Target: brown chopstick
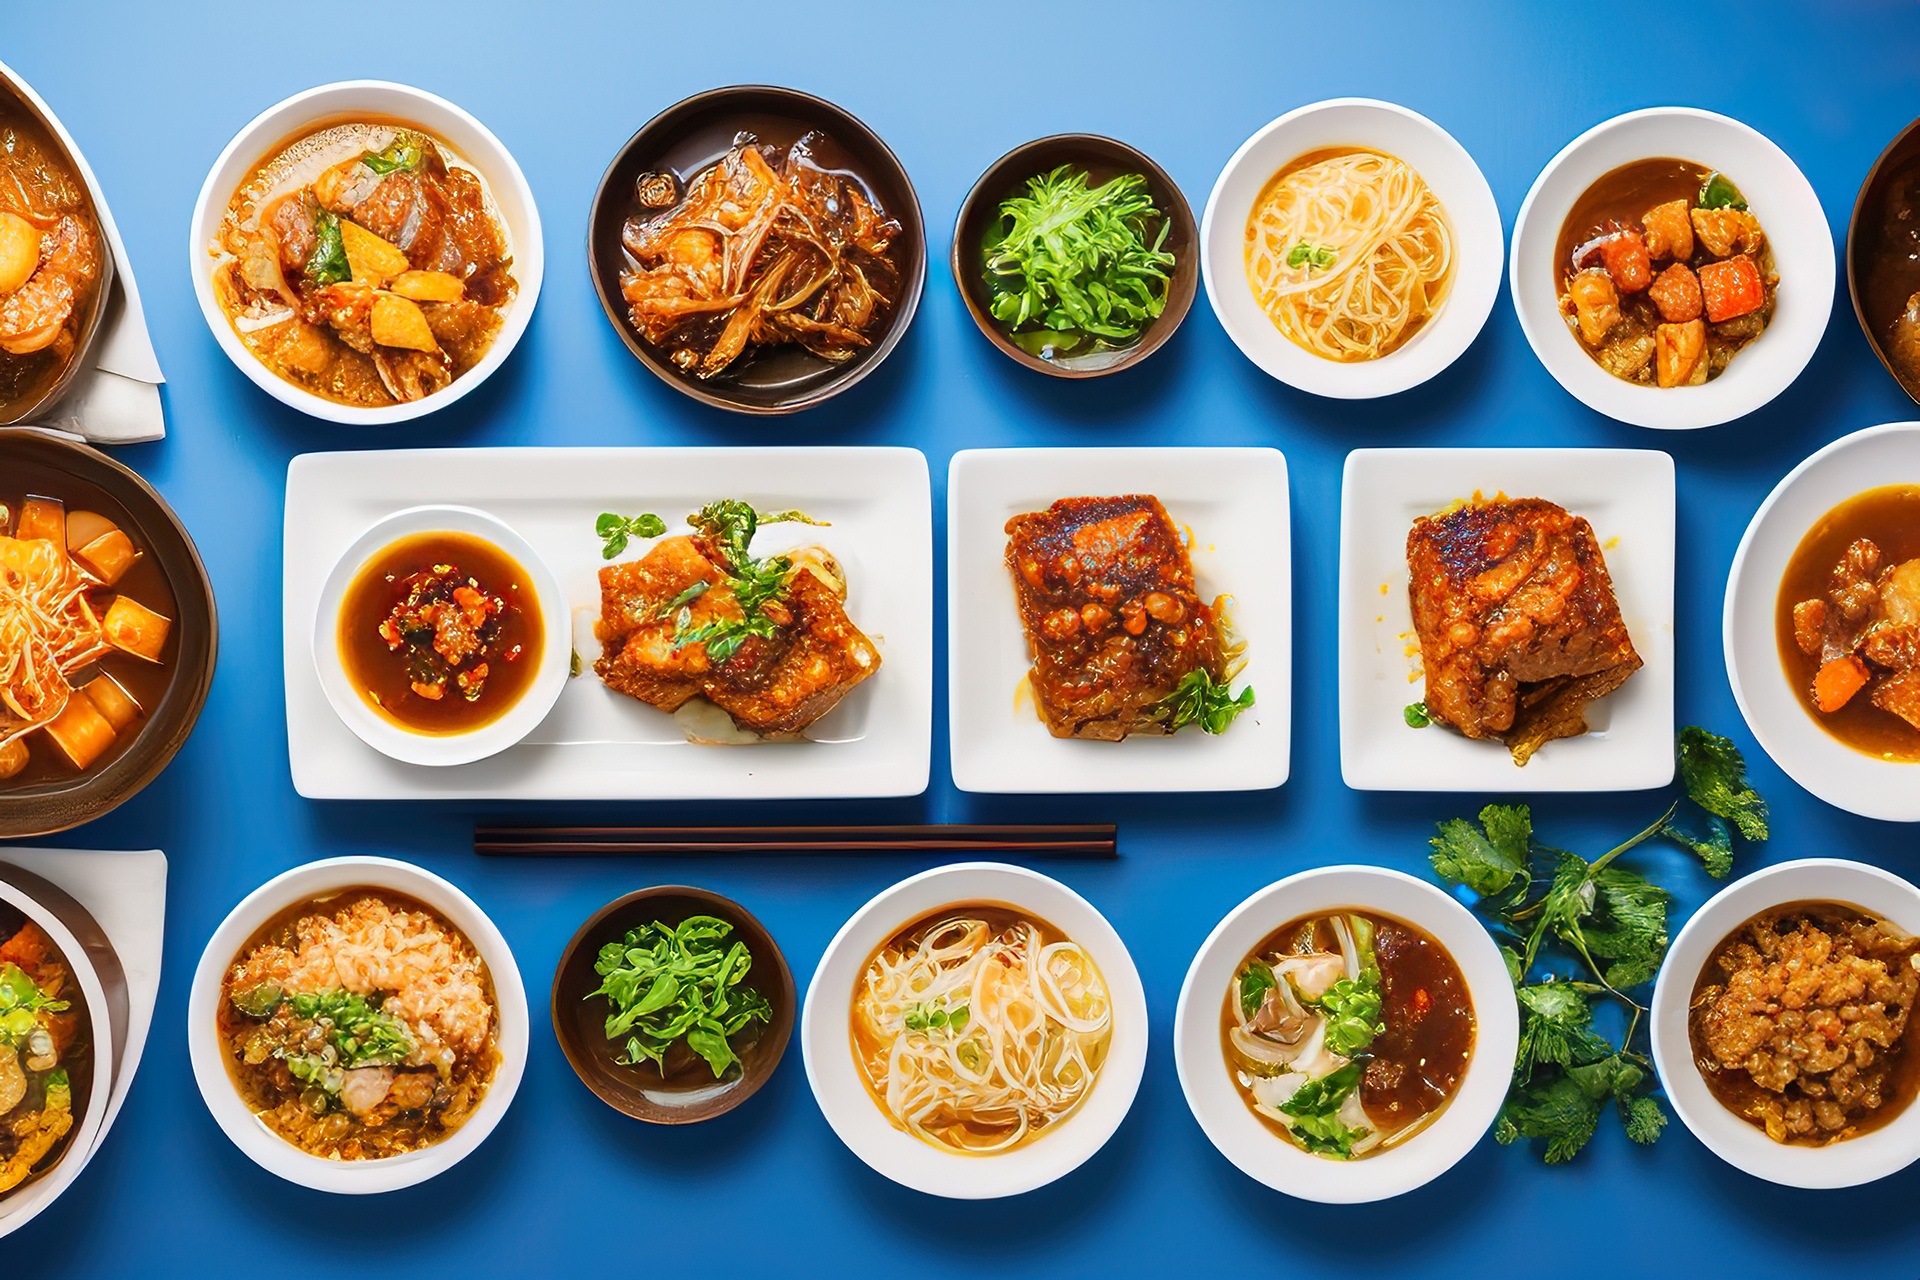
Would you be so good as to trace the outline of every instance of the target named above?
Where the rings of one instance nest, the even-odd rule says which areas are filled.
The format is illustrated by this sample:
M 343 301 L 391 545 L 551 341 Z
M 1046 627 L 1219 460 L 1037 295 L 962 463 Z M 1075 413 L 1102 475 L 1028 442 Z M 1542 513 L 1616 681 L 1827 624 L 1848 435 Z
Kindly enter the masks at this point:
M 1117 858 L 1117 828 L 1112 824 L 996 826 L 990 825 L 933 824 L 925 825 L 849 826 L 649 827 L 511 826 L 475 825 L 474 852 L 489 856 L 669 856 L 813 854 L 822 856 L 925 853 L 1100 858 Z

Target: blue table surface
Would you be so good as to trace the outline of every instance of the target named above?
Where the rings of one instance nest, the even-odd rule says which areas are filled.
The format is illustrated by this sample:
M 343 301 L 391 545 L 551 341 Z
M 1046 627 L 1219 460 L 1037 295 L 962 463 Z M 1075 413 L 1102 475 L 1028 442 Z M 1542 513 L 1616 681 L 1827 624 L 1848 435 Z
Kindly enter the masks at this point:
M 1174 999 L 1195 948 L 1228 908 L 1273 879 L 1318 864 L 1359 859 L 1421 873 L 1433 822 L 1478 810 L 1482 796 L 1350 792 L 1336 763 L 1335 612 L 1340 465 L 1354 446 L 1542 444 L 1667 449 L 1678 462 L 1678 718 L 1732 735 L 1774 808 L 1774 840 L 1740 865 L 1822 853 L 1920 873 L 1914 830 L 1851 817 L 1809 797 L 1760 753 L 1734 707 L 1718 630 L 1725 575 L 1746 522 L 1775 481 L 1812 450 L 1862 426 L 1917 416 L 1861 336 L 1843 286 L 1814 360 L 1787 393 L 1749 419 L 1695 433 L 1643 432 L 1589 412 L 1559 388 L 1528 349 L 1504 295 L 1472 349 L 1429 385 L 1379 402 L 1322 401 L 1273 382 L 1236 352 L 1202 299 L 1172 343 L 1139 369 L 1090 383 L 1051 380 L 1014 367 L 975 333 L 945 264 L 956 206 L 979 172 L 1008 148 L 1045 133 L 1088 129 L 1125 138 L 1162 162 L 1199 210 L 1225 158 L 1282 111 L 1329 96 L 1368 95 L 1405 103 L 1450 129 L 1485 170 L 1508 229 L 1533 176 L 1568 139 L 1617 112 L 1675 102 L 1727 112 L 1779 142 L 1814 183 L 1840 245 L 1860 180 L 1885 143 L 1920 110 L 1920 8 L 1911 3 L 1695 3 L 1587 19 L 1571 5 L 1390 3 L 987 6 L 442 2 L 311 6 L 67 2 L 7 8 L 0 54 L 59 111 L 102 181 L 134 261 L 167 385 L 168 440 L 119 451 L 175 504 L 210 567 L 224 622 L 218 677 L 197 731 L 163 777 L 115 813 L 54 842 L 82 848 L 164 848 L 171 862 L 164 979 L 143 1067 L 105 1148 L 66 1197 L 2 1248 L 5 1276 L 249 1273 L 300 1248 L 388 1274 L 718 1269 L 748 1263 L 928 1265 L 1054 1275 L 1365 1264 L 1382 1274 L 1466 1275 L 1526 1261 L 1571 1276 L 1645 1265 L 1656 1273 L 1775 1274 L 1848 1262 L 1920 1266 L 1920 1167 L 1850 1194 L 1791 1192 L 1732 1171 L 1675 1123 L 1655 1148 L 1635 1148 L 1611 1121 L 1571 1166 L 1485 1140 L 1450 1175 L 1377 1206 L 1323 1208 L 1268 1192 L 1216 1154 L 1187 1112 L 1168 1048 Z M 941 530 L 947 458 L 960 447 L 1012 445 L 1257 444 L 1282 448 L 1293 472 L 1295 605 L 1294 772 L 1282 789 L 1248 794 L 998 798 L 957 794 L 948 775 L 944 697 L 936 699 L 933 783 L 924 797 L 889 802 L 572 806 L 304 802 L 288 779 L 279 620 L 282 503 L 288 459 L 308 450 L 419 445 L 794 444 L 912 444 L 928 454 Z M 615 895 L 658 880 L 697 883 L 739 898 L 774 931 L 803 985 L 837 926 L 870 895 L 927 864 L 910 858 L 526 863 L 475 858 L 470 827 L 481 816 L 635 821 L 1118 821 L 1122 861 L 1045 866 L 1104 910 L 1129 944 L 1146 985 L 1153 1039 L 1139 1099 L 1110 1144 L 1079 1171 L 1027 1197 L 976 1205 L 931 1200 L 884 1181 L 838 1143 L 811 1099 L 796 1048 L 747 1106 L 698 1127 L 655 1128 L 617 1116 L 579 1085 L 548 1031 L 547 987 L 561 947 L 585 916 Z M 187 267 L 187 217 L 212 159 L 254 113 L 309 85 L 358 76 L 409 81 L 460 102 L 503 138 L 536 190 L 549 242 L 544 294 L 521 347 L 486 387 L 424 422 L 363 434 L 304 418 L 258 392 L 220 353 L 196 308 Z M 507 1118 L 474 1157 L 427 1186 L 350 1203 L 280 1183 L 229 1144 L 198 1098 L 185 1053 L 186 983 L 209 932 L 243 894 L 289 866 L 342 853 L 389 854 L 428 866 L 469 890 L 510 939 L 527 983 L 535 1033 L 525 1082 Z M 889 141 L 914 176 L 934 258 L 920 314 L 888 363 L 850 393 L 797 418 L 763 422 L 707 409 L 668 389 L 630 357 L 594 299 L 583 256 L 588 201 L 607 160 L 640 123 L 685 94 L 742 81 L 790 84 L 840 101 Z M 1593 856 L 1659 810 L 1658 795 L 1536 798 L 1536 827 Z M 1647 850 L 1637 862 L 1677 890 L 1675 927 L 1715 886 L 1680 853 Z

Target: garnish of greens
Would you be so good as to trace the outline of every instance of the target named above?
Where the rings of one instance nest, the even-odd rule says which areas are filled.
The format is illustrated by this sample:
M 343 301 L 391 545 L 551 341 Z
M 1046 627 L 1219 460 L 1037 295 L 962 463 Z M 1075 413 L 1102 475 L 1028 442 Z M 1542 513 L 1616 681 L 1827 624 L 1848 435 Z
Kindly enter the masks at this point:
M 1696 202 L 1699 207 L 1706 209 L 1730 208 L 1739 211 L 1748 210 L 1748 204 L 1736 184 L 1717 171 L 1710 173 L 1703 179 Z
M 19 1044 L 32 1034 L 38 1024 L 40 1012 L 57 1013 L 65 1011 L 69 1007 L 68 1002 L 47 997 L 21 967 L 11 961 L 0 963 L 0 1043 Z
M 704 645 L 711 663 L 717 667 L 730 660 L 750 636 L 773 637 L 779 625 L 766 613 L 766 605 L 782 596 L 793 561 L 785 555 L 754 559 L 748 548 L 759 525 L 788 522 L 826 527 L 827 522 L 816 520 L 798 511 L 758 512 L 749 503 L 730 499 L 714 501 L 687 519 L 717 551 L 721 568 L 728 574 L 740 617 L 718 618 L 694 627 L 690 605 L 710 588 L 709 582 L 696 582 L 660 608 L 659 617 L 675 616 L 674 651 L 696 644 Z M 596 521 L 596 532 L 603 540 L 603 558 L 612 559 L 625 550 L 629 537 L 655 537 L 665 532 L 665 522 L 652 512 L 629 518 L 605 512 Z
M 1431 723 L 1431 716 L 1424 701 L 1418 701 L 1407 705 L 1403 710 L 1403 719 L 1408 727 L 1417 729 L 1428 727 Z
M 1285 260 L 1286 267 L 1298 268 L 1304 265 L 1312 269 L 1327 269 L 1332 267 L 1337 259 L 1337 254 L 1330 248 L 1310 244 L 1302 239 L 1289 250 Z
M 1238 715 L 1254 705 L 1255 696 L 1252 686 L 1244 687 L 1238 696 L 1231 695 L 1228 681 L 1216 681 L 1204 669 L 1196 669 L 1184 676 L 1159 706 L 1167 714 L 1169 731 L 1177 731 L 1188 724 L 1197 723 L 1209 734 L 1223 734 Z
M 322 1092 L 310 1104 L 316 1112 L 325 1110 L 328 1101 L 340 1094 L 346 1072 L 355 1068 L 400 1065 L 413 1055 L 416 1045 L 404 1025 L 360 995 L 338 990 L 319 993 L 286 993 L 278 983 L 266 982 L 232 992 L 234 1006 L 249 1017 L 273 1019 L 252 1033 L 243 1051 L 246 1061 L 255 1065 L 271 1057 L 283 1060 L 293 1078 Z
M 1677 735 L 1677 769 L 1685 791 L 1654 822 L 1593 861 L 1538 841 L 1525 805 L 1488 805 L 1476 824 L 1460 818 L 1442 823 L 1432 841 L 1432 867 L 1441 877 L 1473 890 L 1505 957 L 1520 1007 L 1522 1028 L 1514 1075 L 1494 1134 L 1503 1145 L 1524 1138 L 1542 1142 L 1547 1163 L 1569 1161 L 1591 1138 L 1606 1107 L 1614 1105 L 1632 1141 L 1654 1143 L 1668 1120 L 1658 1101 L 1646 1038 L 1647 1005 L 1633 993 L 1654 978 L 1667 949 L 1669 892 L 1617 859 L 1651 838 L 1667 839 L 1697 855 L 1710 876 L 1723 880 L 1731 871 L 1734 833 L 1748 841 L 1764 841 L 1768 834 L 1766 804 L 1746 781 L 1742 756 L 1730 740 L 1687 726 Z M 1616 1005 L 1625 1028 L 1617 1041 L 1593 1026 L 1596 1000 Z
M 652 921 L 628 931 L 624 940 L 603 945 L 594 968 L 604 981 L 587 999 L 605 995 L 614 1009 L 606 1018 L 605 1031 L 609 1042 L 625 1041 L 624 1055 L 615 1060 L 633 1066 L 652 1061 L 664 1074 L 667 1050 L 680 1039 L 705 1060 L 717 1081 L 739 1061 L 730 1041 L 754 1022 L 771 1023 L 772 1009 L 764 994 L 743 984 L 753 960 L 743 941 L 726 942 L 734 927 L 712 916 L 690 916 L 675 927 Z
M 1026 194 L 1004 199 L 982 240 L 990 313 L 1023 349 L 1035 355 L 1063 355 L 1094 346 L 1117 348 L 1130 345 L 1165 308 L 1174 255 L 1163 248 L 1171 223 L 1154 204 L 1143 175 L 1125 174 L 1092 188 L 1085 173 L 1066 165 L 1028 180 Z
M 323 210 L 316 215 L 314 224 L 315 246 L 308 258 L 305 269 L 308 279 L 317 286 L 325 286 L 351 279 L 351 267 L 348 261 L 337 214 Z
M 369 152 L 362 156 L 361 163 L 377 174 L 384 176 L 400 170 L 416 170 L 421 163 L 423 152 L 420 135 L 407 131 L 400 131 L 386 148 L 379 152 Z

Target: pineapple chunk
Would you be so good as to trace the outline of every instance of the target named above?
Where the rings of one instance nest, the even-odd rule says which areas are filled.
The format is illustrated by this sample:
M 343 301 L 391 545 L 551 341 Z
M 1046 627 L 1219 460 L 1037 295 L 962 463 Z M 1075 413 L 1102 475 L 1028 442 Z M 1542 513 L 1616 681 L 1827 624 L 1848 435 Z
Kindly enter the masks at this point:
M 44 727 L 45 733 L 78 770 L 87 770 L 113 744 L 117 735 L 114 727 L 88 697 L 70 696 L 64 708 L 58 716 Z
M 84 569 L 100 582 L 110 586 L 116 583 L 137 560 L 139 553 L 125 533 L 117 528 L 103 535 L 72 553 Z
M 426 317 L 417 303 L 392 294 L 382 293 L 375 296 L 371 319 L 371 337 L 377 345 L 427 352 L 438 352 L 438 346 Z
M 172 621 L 123 595 L 115 598 L 108 609 L 102 624 L 108 642 L 123 651 L 150 662 L 159 663 Z
M 123 732 L 144 714 L 139 705 L 114 678 L 103 673 L 83 687 L 82 691 L 117 732 Z
M 343 217 L 339 224 L 343 247 L 355 282 L 368 284 L 375 288 L 382 288 L 392 279 L 409 270 L 410 264 L 405 254 L 398 247 Z
M 395 295 L 417 302 L 455 302 L 461 300 L 464 291 L 463 282 L 451 273 L 436 271 L 409 270 L 394 278 L 389 287 Z

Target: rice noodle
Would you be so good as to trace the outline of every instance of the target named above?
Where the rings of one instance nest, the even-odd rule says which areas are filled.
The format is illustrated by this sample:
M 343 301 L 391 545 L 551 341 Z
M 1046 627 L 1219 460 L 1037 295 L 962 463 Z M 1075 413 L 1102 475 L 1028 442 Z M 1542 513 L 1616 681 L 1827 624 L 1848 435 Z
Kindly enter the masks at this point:
M 939 1148 L 969 1155 L 1009 1150 L 1070 1113 L 1088 1096 L 1103 1064 L 1111 1036 L 1112 1010 L 1105 984 L 1087 951 L 1071 940 L 1046 944 L 1034 923 L 1021 919 L 995 935 L 989 921 L 962 913 L 913 932 L 904 946 L 882 948 L 869 965 L 855 994 L 856 1052 L 870 1088 L 897 1126 Z M 937 1011 L 947 1026 L 925 1026 L 928 1013 Z
M 1453 265 L 1453 239 L 1440 204 L 1418 173 L 1401 160 L 1375 152 L 1358 151 L 1322 160 L 1283 174 L 1262 194 L 1247 227 L 1246 269 L 1255 298 L 1284 335 L 1302 348 L 1332 361 L 1351 362 L 1375 359 L 1395 349 L 1441 304 Z M 1301 244 L 1333 253 L 1331 265 L 1287 260 Z
M 98 584 L 84 574 L 62 546 L 50 540 L 0 537 L 0 746 L 55 720 L 74 691 L 67 677 L 110 650 L 102 623 L 87 596 Z

